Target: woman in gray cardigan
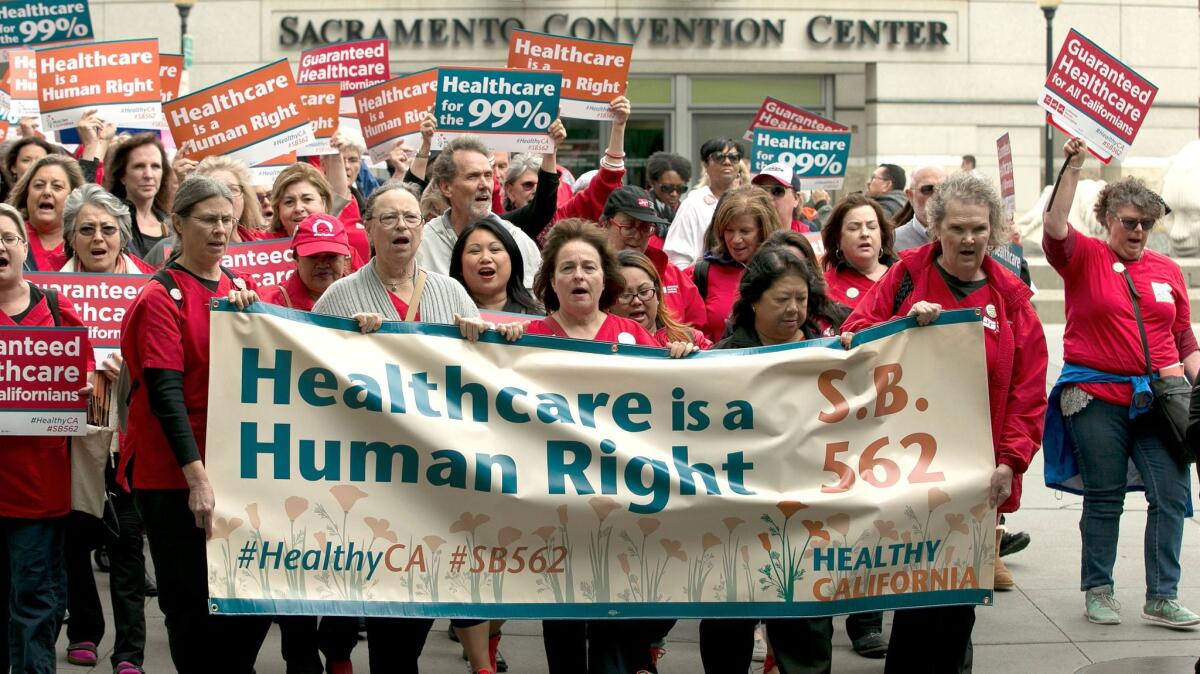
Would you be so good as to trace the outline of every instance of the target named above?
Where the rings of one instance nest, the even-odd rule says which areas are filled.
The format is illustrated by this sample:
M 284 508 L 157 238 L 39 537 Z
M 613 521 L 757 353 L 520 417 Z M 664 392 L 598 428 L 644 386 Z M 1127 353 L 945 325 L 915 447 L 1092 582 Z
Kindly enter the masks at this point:
M 416 253 L 422 238 L 424 223 L 417 198 L 399 183 L 379 187 L 367 202 L 364 219 L 375 257 L 356 272 L 337 281 L 329 287 L 313 307 L 313 312 L 356 319 L 363 333 L 377 332 L 385 319 L 457 325 L 464 338 L 475 342 L 486 329 L 497 329 L 508 341 L 515 341 L 524 333 L 525 323 L 504 324 L 498 327 L 481 319 L 478 309 L 466 290 L 456 281 L 448 276 L 420 269 L 416 262 Z M 417 661 L 433 619 L 369 618 L 367 622 L 370 671 L 417 671 Z M 488 649 L 488 623 L 482 620 L 453 620 L 474 671 L 490 668 Z

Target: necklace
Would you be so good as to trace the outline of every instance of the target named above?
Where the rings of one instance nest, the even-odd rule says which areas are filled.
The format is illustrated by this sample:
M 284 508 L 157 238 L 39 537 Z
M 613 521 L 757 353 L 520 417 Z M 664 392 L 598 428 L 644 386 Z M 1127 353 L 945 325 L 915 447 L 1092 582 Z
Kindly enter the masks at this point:
M 389 291 L 389 292 L 396 293 L 404 281 L 408 281 L 415 285 L 416 270 L 416 266 L 414 263 L 412 273 L 407 279 L 403 277 L 395 281 L 384 279 L 383 277 L 379 272 L 378 267 L 375 268 L 375 272 L 380 281 Z

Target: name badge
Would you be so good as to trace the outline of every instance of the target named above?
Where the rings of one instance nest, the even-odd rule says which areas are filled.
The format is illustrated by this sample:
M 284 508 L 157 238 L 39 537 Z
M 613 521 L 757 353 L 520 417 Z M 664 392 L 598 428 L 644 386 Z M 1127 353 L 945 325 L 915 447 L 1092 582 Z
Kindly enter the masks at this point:
M 1159 302 L 1174 303 L 1174 298 L 1171 286 L 1167 283 L 1155 282 L 1151 282 L 1151 286 L 1154 294 L 1155 300 Z

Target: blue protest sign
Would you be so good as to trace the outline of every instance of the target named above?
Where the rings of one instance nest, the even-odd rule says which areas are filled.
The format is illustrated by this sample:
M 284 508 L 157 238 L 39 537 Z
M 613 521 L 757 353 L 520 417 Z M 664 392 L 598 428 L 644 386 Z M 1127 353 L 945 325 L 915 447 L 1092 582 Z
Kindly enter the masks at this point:
M 849 156 L 851 137 L 850 132 L 824 132 L 756 127 L 753 131 L 752 160 L 752 170 L 758 172 L 771 163 L 782 162 L 790 164 L 798 177 L 802 189 L 841 189 Z
M 562 82 L 562 72 L 509 69 L 439 67 L 437 95 L 434 111 L 438 122 L 433 145 L 440 147 L 451 138 L 467 134 L 480 136 L 492 149 L 531 153 L 546 153 L 554 148 L 546 131 L 558 114 Z
M 35 47 L 63 43 L 88 41 L 94 38 L 88 0 L 17 0 L 0 4 L 0 48 Z

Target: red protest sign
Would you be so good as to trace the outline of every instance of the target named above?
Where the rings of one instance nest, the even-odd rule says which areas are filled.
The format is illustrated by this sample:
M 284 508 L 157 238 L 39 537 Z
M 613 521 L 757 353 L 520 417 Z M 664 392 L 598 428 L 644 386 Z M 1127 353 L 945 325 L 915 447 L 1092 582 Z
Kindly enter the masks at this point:
M 599 120 L 612 120 L 609 101 L 626 93 L 633 45 L 572 38 L 515 29 L 510 35 L 507 67 L 517 69 L 548 70 L 559 71 L 563 73 L 560 107 L 560 114 L 564 117 Z
M 88 109 L 97 109 L 102 120 L 119 126 L 137 128 L 153 128 L 160 125 L 161 103 L 157 38 L 90 43 L 39 50 L 37 60 L 37 81 L 40 112 L 45 130 L 59 130 L 73 127 Z
M 438 70 L 435 68 L 396 78 L 359 92 L 354 97 L 363 135 L 373 161 L 378 162 L 386 158 L 396 141 L 412 135 L 412 145 L 418 145 L 419 126 L 424 112 L 435 105 L 437 93 Z
M 339 83 L 342 96 L 341 110 L 342 114 L 354 114 L 353 96 L 357 92 L 390 79 L 388 44 L 386 39 L 368 40 L 342 43 L 315 48 L 302 52 L 297 73 L 297 81 L 301 84 L 332 82 Z
M 56 289 L 59 295 L 72 301 L 81 320 L 86 328 L 95 353 L 95 361 L 100 364 L 107 354 L 120 348 L 121 328 L 125 315 L 141 289 L 150 277 L 145 275 L 49 272 L 31 272 L 24 276 L 39 287 Z
M 184 56 L 176 54 L 160 54 L 159 60 L 160 96 L 163 104 L 178 97 L 184 68 Z
M 1015 210 L 1015 175 L 1009 134 L 1007 132 L 997 139 L 997 147 L 1001 194 L 1005 219 L 1009 226 L 1012 227 Z
M 31 49 L 13 49 L 8 52 L 8 67 L 4 80 L 4 85 L 11 97 L 11 106 L 12 116 L 18 118 L 38 116 L 37 53 Z
M 283 59 L 161 105 L 170 132 L 180 149 L 187 148 L 196 161 L 214 155 L 229 155 L 252 165 L 305 146 L 313 141 L 311 124 L 301 108 L 300 95 L 287 60 Z
M 752 140 L 754 127 L 764 127 L 818 131 L 834 131 L 845 132 L 850 130 L 848 127 L 777 99 L 770 97 L 766 97 L 744 135 L 744 140 Z
M 295 269 L 291 238 L 286 238 L 229 244 L 220 264 L 244 276 L 249 275 L 258 286 L 278 285 L 284 283 Z
M 1157 93 L 1157 87 L 1073 28 L 1064 42 L 1044 85 L 1038 105 L 1047 110 L 1050 121 L 1065 132 L 1083 139 L 1091 152 L 1106 163 L 1113 157 L 1124 159 L 1145 118 Z
M 301 156 L 333 154 L 337 151 L 330 145 L 330 140 L 338 130 L 339 106 L 339 83 L 334 83 L 299 84 L 302 107 L 313 126 L 315 141 L 296 152 Z
M 87 373 L 86 329 L 71 327 L 38 327 L 0 326 L 0 435 L 83 435 L 86 431 L 86 399 L 76 392 L 85 385 Z

